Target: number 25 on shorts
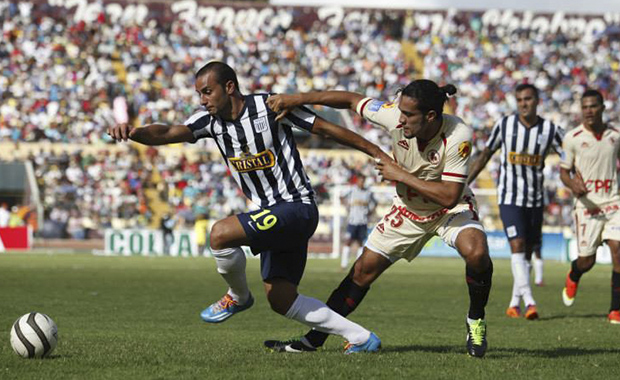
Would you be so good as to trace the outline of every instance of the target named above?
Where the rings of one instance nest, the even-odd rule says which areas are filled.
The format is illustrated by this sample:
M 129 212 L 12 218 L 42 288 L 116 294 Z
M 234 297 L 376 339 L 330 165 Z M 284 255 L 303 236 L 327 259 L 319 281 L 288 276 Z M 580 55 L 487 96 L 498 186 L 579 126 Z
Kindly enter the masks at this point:
M 260 212 L 256 214 L 250 215 L 250 218 L 255 222 L 258 229 L 262 231 L 265 231 L 273 227 L 277 222 L 277 218 L 275 215 L 271 215 L 271 210 L 265 209 Z

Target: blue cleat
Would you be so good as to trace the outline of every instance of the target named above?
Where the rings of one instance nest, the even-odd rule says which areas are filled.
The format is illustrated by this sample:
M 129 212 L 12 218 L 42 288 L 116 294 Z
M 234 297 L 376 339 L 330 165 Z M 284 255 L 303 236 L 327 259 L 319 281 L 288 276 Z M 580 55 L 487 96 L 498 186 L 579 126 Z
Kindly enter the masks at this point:
M 235 314 L 250 308 L 254 303 L 254 299 L 250 293 L 250 295 L 246 303 L 239 305 L 228 293 L 225 296 L 215 303 L 214 303 L 201 312 L 201 319 L 206 322 L 211 323 L 221 323 Z
M 349 354 L 364 352 L 378 352 L 381 347 L 381 341 L 375 334 L 371 332 L 369 339 L 364 343 L 358 344 L 356 345 L 349 343 L 346 344 L 344 353 L 348 355 Z

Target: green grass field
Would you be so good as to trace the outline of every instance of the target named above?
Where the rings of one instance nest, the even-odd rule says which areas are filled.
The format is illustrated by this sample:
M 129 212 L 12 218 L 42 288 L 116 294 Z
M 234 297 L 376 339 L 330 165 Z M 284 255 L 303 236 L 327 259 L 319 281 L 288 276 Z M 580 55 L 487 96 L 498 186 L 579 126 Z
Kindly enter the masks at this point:
M 352 319 L 375 332 L 382 338 L 384 348 L 380 354 L 343 355 L 341 338 L 331 337 L 322 351 L 302 355 L 269 353 L 262 348 L 262 341 L 268 338 L 288 338 L 302 334 L 306 328 L 271 312 L 263 294 L 257 260 L 248 260 L 248 276 L 257 302 L 253 308 L 219 325 L 207 325 L 200 320 L 199 311 L 223 294 L 225 285 L 217 273 L 212 259 L 98 257 L 87 255 L 61 255 L 1 254 L 0 262 L 0 379 L 134 379 L 223 378 L 306 379 L 315 378 L 372 379 L 376 378 L 473 379 L 523 378 L 528 379 L 614 379 L 619 375 L 620 327 L 606 322 L 610 293 L 610 266 L 597 266 L 583 278 L 578 299 L 571 310 L 562 305 L 560 292 L 568 264 L 546 262 L 546 287 L 534 289 L 542 318 L 538 321 L 514 320 L 504 317 L 512 283 L 509 260 L 496 260 L 493 292 L 487 310 L 489 347 L 485 360 L 473 359 L 466 356 L 464 320 L 468 304 L 462 260 L 420 258 L 410 264 L 398 263 L 378 280 Z M 18 317 L 30 311 L 47 313 L 58 324 L 60 342 L 51 358 L 43 360 L 24 360 L 13 353 L 9 340 L 10 327 Z M 300 289 L 302 293 L 325 300 L 344 275 L 333 260 L 310 260 Z

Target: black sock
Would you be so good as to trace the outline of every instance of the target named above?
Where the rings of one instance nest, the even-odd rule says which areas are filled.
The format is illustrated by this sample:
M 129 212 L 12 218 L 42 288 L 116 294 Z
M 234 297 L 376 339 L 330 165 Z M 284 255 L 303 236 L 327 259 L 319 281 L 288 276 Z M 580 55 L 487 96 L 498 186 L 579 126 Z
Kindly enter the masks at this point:
M 468 316 L 471 319 L 477 320 L 485 317 L 485 307 L 488 301 L 492 283 L 493 265 L 491 261 L 489 261 L 489 266 L 484 272 L 478 273 L 466 266 L 466 279 L 469 291 L 470 299 L 470 306 Z
M 579 269 L 577 265 L 577 260 L 573 260 L 571 264 L 571 270 L 569 274 L 570 279 L 574 282 L 578 283 L 580 279 L 584 272 Z
M 613 271 L 612 272 L 612 277 L 611 286 L 612 290 L 611 305 L 610 311 L 616 310 L 620 310 L 620 273 Z
M 353 282 L 351 277 L 347 275 L 337 288 L 332 293 L 326 303 L 332 310 L 345 317 L 354 311 L 364 298 L 369 289 L 360 287 Z M 329 335 L 329 334 L 312 329 L 304 336 L 313 347 L 319 347 L 323 345 Z

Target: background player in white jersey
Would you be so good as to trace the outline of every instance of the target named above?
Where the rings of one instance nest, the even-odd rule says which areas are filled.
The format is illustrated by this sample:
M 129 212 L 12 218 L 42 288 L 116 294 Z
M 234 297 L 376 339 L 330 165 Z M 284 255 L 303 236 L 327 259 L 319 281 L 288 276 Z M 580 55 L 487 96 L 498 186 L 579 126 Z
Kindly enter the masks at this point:
M 611 284 L 611 303 L 608 319 L 612 324 L 620 324 L 620 197 L 618 190 L 617 164 L 620 157 L 620 130 L 608 123 L 603 122 L 604 103 L 602 95 L 597 90 L 589 90 L 583 93 L 581 104 L 583 121 L 582 125 L 570 131 L 564 141 L 564 154 L 562 158 L 560 177 L 562 181 L 574 193 L 574 224 L 579 257 L 571 263 L 571 269 L 567 276 L 562 294 L 566 306 L 573 305 L 581 276 L 592 268 L 595 263 L 597 249 L 604 241 L 610 247 L 613 265 Z
M 346 241 L 341 254 L 341 268 L 346 269 L 349 264 L 350 251 L 357 252 L 359 247 L 359 252 L 356 257 L 360 256 L 362 252 L 362 247 L 366 239 L 368 230 L 368 217 L 373 213 L 376 203 L 371 191 L 365 185 L 366 178 L 362 175 L 354 175 L 353 185 L 348 193 L 344 194 L 347 199 L 346 204 L 348 211 L 348 217 L 345 237 Z
M 493 266 L 489 256 L 486 235 L 478 219 L 474 197 L 466 184 L 472 141 L 472 130 L 458 117 L 443 114 L 443 107 L 448 95 L 457 93 L 453 85 L 441 87 L 429 80 L 416 80 L 407 85 L 402 91 L 396 104 L 372 99 L 356 93 L 332 91 L 270 97 L 268 102 L 273 110 L 278 111 L 309 103 L 354 110 L 373 123 L 384 128 L 393 137 L 393 154 L 397 162 L 381 159 L 376 166 L 385 180 L 396 181 L 396 194 L 390 211 L 375 227 L 368 239 L 362 255 L 356 261 L 351 271 L 331 295 L 326 304 L 342 315 L 350 314 L 363 299 L 371 284 L 398 259 L 413 260 L 431 237 L 438 235 L 449 245 L 455 248 L 466 261 L 466 281 L 469 289 L 470 305 L 466 320 L 468 353 L 475 357 L 483 357 L 487 348 L 485 312 L 491 286 Z M 323 344 L 328 335 L 313 329 L 301 339 L 287 342 L 273 341 L 264 342 L 268 346 L 285 348 L 291 346 L 302 347 L 302 350 L 310 351 Z
M 254 302 L 246 281 L 246 258 L 241 246 L 246 245 L 252 248 L 253 253 L 261 255 L 261 271 L 268 300 L 273 311 L 311 327 L 343 336 L 350 342 L 344 353 L 377 351 L 382 344 L 376 335 L 336 313 L 320 301 L 297 293 L 297 288 L 303 274 L 307 257 L 308 241 L 314 232 L 318 222 L 318 213 L 313 191 L 300 159 L 291 129 L 293 125 L 357 148 L 375 158 L 390 159 L 378 147 L 352 132 L 322 120 L 306 108 L 297 108 L 285 119 L 276 122 L 276 113 L 265 105 L 267 94 L 241 95 L 234 69 L 221 62 L 210 62 L 197 72 L 195 87 L 205 111 L 198 112 L 183 124 L 170 126 L 155 124 L 136 129 L 124 124 L 110 128 L 108 133 L 116 140 L 132 140 L 149 146 L 183 142 L 194 142 L 201 138 L 214 139 L 233 176 L 246 195 L 259 206 L 259 210 L 229 217 L 215 223 L 211 229 L 210 242 L 217 268 L 229 287 L 225 295 L 202 312 L 201 317 L 205 322 L 219 323 L 252 306 Z
M 515 93 L 518 107 L 518 113 L 503 117 L 495 125 L 484 149 L 473 164 L 468 181 L 469 184 L 475 179 L 495 152 L 501 147 L 501 161 L 498 179 L 498 203 L 505 232 L 510 244 L 513 281 L 512 295 L 506 315 L 513 318 L 521 317 L 520 303 L 522 299 L 526 308 L 524 315 L 528 320 L 538 319 L 539 315 L 529 282 L 531 263 L 534 262 L 535 284 L 542 285 L 543 279 L 543 263 L 541 255 L 544 202 L 543 170 L 546 156 L 553 150 L 560 155 L 564 133 L 563 129 L 537 115 L 537 108 L 540 102 L 537 88 L 530 84 L 521 84 L 516 87 Z

